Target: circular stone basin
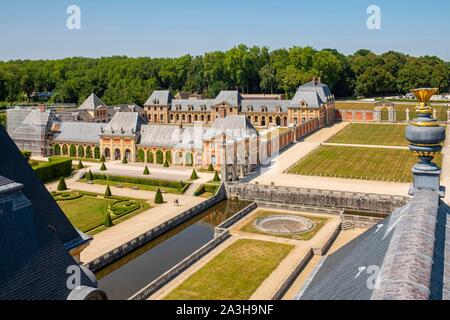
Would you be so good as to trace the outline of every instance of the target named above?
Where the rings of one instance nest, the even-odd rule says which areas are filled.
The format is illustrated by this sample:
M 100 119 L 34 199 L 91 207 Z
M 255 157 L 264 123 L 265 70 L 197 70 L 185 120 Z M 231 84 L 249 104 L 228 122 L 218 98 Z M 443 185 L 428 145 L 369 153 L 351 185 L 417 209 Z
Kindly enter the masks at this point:
M 294 215 L 270 215 L 272 216 L 263 217 L 259 218 L 254 221 L 254 226 L 258 231 L 271 234 L 280 235 L 293 235 L 306 232 L 310 230 L 315 226 L 314 222 L 309 219 L 302 217 Z

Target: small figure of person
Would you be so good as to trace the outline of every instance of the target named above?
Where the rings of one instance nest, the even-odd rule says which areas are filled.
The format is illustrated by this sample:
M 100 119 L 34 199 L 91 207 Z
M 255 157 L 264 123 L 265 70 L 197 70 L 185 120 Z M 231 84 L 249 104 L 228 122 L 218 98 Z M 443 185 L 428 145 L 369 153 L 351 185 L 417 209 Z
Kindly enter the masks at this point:
M 175 199 L 174 202 L 174 206 L 179 206 L 179 203 L 178 199 Z

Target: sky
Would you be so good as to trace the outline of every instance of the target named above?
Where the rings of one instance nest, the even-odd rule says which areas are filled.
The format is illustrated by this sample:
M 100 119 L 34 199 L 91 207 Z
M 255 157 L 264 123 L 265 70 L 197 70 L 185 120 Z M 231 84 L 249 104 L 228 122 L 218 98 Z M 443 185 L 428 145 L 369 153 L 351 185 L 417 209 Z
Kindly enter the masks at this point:
M 450 62 L 450 1 L 444 0 L 280 0 L 75 0 L 0 0 L 0 60 L 23 59 L 52 59 L 76 56 L 95 57 L 116 55 L 162 57 L 175 57 L 187 54 L 197 55 L 216 50 L 227 50 L 238 44 L 265 46 L 274 49 L 296 46 L 311 46 L 317 49 L 328 48 L 336 49 L 345 54 L 351 54 L 362 47 L 378 53 L 394 50 L 416 56 L 435 55 Z M 369 30 L 366 23 L 369 16 L 367 9 L 371 4 L 380 7 L 381 25 L 380 30 Z M 70 29 L 65 25 L 70 15 L 66 11 L 71 4 L 80 7 L 80 29 Z

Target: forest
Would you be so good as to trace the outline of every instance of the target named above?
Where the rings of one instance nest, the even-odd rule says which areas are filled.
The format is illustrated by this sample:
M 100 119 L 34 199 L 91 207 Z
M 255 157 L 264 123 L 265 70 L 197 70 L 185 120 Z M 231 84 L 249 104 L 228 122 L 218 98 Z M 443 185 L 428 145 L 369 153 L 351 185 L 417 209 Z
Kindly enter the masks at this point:
M 393 51 L 379 54 L 363 49 L 347 56 L 333 49 L 316 50 L 310 46 L 271 50 L 266 47 L 248 46 L 241 44 L 227 51 L 216 51 L 197 56 L 186 55 L 175 58 L 161 58 L 116 56 L 96 58 L 77 57 L 54 60 L 14 60 L 0 62 L 0 102 L 7 104 L 30 101 L 33 92 L 54 92 L 49 102 L 80 103 L 93 91 L 107 104 L 136 103 L 142 105 L 154 89 L 168 89 L 172 92 L 185 91 L 202 93 L 209 97 L 214 97 L 221 89 L 236 89 L 244 93 L 285 93 L 291 98 L 297 87 L 315 76 L 321 77 L 323 83 L 327 83 L 337 98 L 371 97 L 407 93 L 411 88 L 427 86 L 438 87 L 441 92 L 448 92 L 450 83 L 450 64 L 435 56 L 416 57 Z

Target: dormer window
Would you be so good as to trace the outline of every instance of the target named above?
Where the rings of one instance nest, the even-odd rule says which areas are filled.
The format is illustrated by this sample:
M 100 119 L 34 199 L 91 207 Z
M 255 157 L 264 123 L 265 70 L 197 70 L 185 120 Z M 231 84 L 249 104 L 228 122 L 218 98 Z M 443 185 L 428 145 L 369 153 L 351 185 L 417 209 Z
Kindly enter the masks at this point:
M 267 112 L 267 107 L 263 106 L 261 109 L 262 112 Z
M 155 98 L 154 100 L 153 98 L 153 104 L 155 105 L 159 104 L 159 100 Z
M 188 111 L 192 111 L 193 109 L 193 105 L 188 105 Z
M 275 107 L 276 112 L 281 112 L 281 106 L 276 106 L 276 109 Z
M 249 106 L 248 105 L 246 109 L 248 110 L 246 111 L 253 111 L 253 107 L 254 106 L 250 105 Z

